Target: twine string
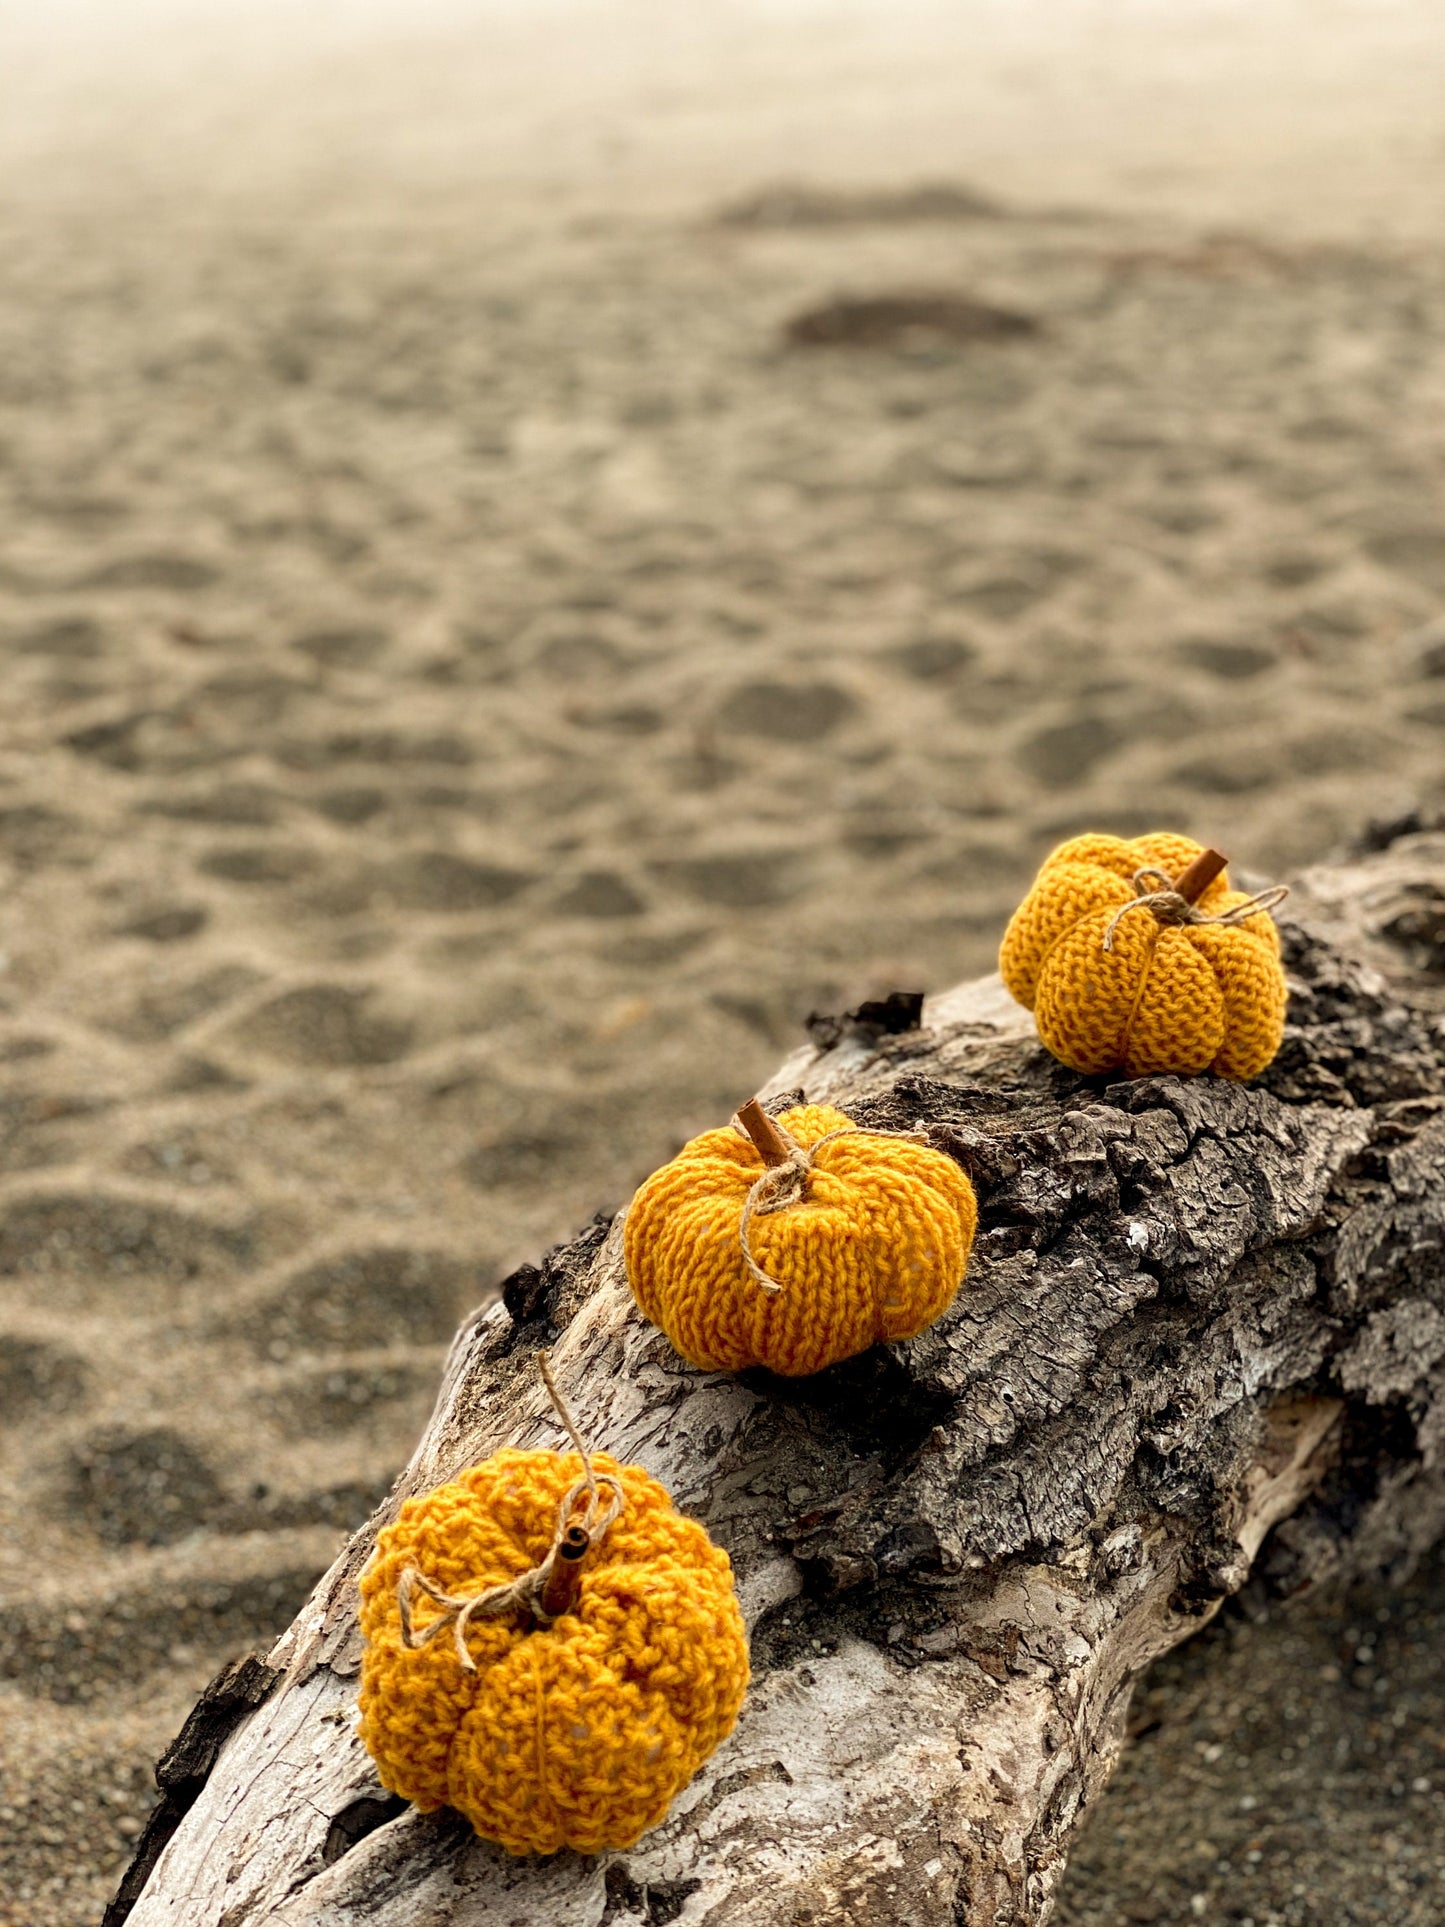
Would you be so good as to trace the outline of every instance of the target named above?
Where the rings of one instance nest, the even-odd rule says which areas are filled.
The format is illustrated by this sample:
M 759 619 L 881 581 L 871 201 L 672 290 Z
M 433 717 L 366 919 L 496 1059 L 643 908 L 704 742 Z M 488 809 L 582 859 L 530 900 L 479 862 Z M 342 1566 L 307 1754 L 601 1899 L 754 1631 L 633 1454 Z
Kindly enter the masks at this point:
M 1278 885 L 1257 893 L 1218 915 L 1205 912 L 1174 889 L 1174 879 L 1160 869 L 1145 867 L 1135 872 L 1131 879 L 1136 895 L 1116 910 L 1106 926 L 1102 948 L 1111 953 L 1118 924 L 1129 912 L 1148 908 L 1161 924 L 1178 926 L 1238 926 L 1259 912 L 1273 910 L 1289 893 L 1289 885 Z
M 927 1131 L 919 1127 L 903 1131 L 871 1130 L 854 1125 L 839 1127 L 821 1136 L 807 1147 L 797 1142 L 778 1118 L 772 1116 L 771 1123 L 790 1148 L 785 1163 L 765 1167 L 750 1187 L 742 1209 L 739 1231 L 740 1251 L 747 1271 L 760 1288 L 773 1295 L 784 1289 L 756 1260 L 751 1249 L 750 1228 L 754 1217 L 771 1215 L 805 1200 L 815 1155 L 825 1145 L 843 1136 L 860 1135 L 900 1138 L 932 1143 Z M 734 1118 L 734 1127 L 746 1138 L 743 1128 Z
M 542 1562 L 515 1578 L 473 1594 L 449 1594 L 413 1565 L 405 1568 L 396 1587 L 402 1644 L 410 1650 L 419 1650 L 450 1627 L 458 1660 L 465 1672 L 478 1671 L 465 1640 L 472 1618 L 498 1618 L 515 1611 L 527 1612 L 541 1627 L 551 1626 L 555 1618 L 543 1607 L 543 1597 L 570 1530 L 577 1526 L 587 1535 L 585 1554 L 593 1550 L 623 1511 L 622 1483 L 612 1474 L 596 1474 L 575 1420 L 555 1384 L 546 1352 L 538 1353 L 539 1372 L 566 1433 L 583 1461 L 584 1475 L 572 1484 L 560 1503 L 552 1545 Z M 424 1594 L 440 1609 L 423 1627 L 416 1624 L 412 1605 L 418 1592 Z M 577 1509 L 585 1495 L 585 1504 L 579 1516 Z

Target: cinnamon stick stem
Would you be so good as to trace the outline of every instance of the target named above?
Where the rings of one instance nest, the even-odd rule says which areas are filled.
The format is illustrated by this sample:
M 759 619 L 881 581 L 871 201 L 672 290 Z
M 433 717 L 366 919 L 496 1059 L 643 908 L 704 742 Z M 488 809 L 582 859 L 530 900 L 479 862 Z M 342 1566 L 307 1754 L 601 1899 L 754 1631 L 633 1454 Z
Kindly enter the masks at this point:
M 1227 866 L 1228 858 L 1216 849 L 1206 848 L 1190 862 L 1174 881 L 1173 889 L 1189 903 L 1194 903 Z
M 790 1147 L 777 1128 L 772 1118 L 765 1112 L 757 1099 L 753 1098 L 739 1108 L 736 1117 L 759 1153 L 765 1165 L 775 1167 L 787 1162 L 791 1153 Z
M 583 1526 L 575 1523 L 567 1529 L 540 1595 L 539 1603 L 542 1611 L 550 1620 L 559 1617 L 575 1608 L 580 1592 L 583 1560 L 590 1549 L 590 1536 Z

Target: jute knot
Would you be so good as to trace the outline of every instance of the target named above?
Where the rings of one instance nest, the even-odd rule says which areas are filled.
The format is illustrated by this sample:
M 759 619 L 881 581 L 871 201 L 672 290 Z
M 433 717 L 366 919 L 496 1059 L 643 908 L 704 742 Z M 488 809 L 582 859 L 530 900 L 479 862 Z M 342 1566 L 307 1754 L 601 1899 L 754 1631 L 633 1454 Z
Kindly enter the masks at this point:
M 871 1131 L 853 1124 L 827 1132 L 808 1146 L 798 1143 L 776 1116 L 771 1123 L 788 1147 L 788 1155 L 783 1163 L 766 1166 L 750 1187 L 742 1209 L 739 1232 L 741 1254 L 748 1273 L 762 1289 L 774 1295 L 784 1288 L 752 1256 L 749 1228 L 754 1217 L 772 1215 L 805 1200 L 815 1156 L 824 1145 L 848 1135 L 884 1136 L 930 1142 L 927 1131 L 917 1128 L 904 1131 Z M 733 1125 L 745 1138 L 747 1134 L 734 1117 Z
M 512 1612 L 526 1612 L 542 1627 L 550 1626 L 568 1607 L 549 1611 L 546 1599 L 564 1562 L 574 1567 L 599 1543 L 624 1509 L 622 1482 L 609 1473 L 596 1474 L 574 1420 L 553 1379 L 545 1351 L 537 1354 L 540 1373 L 554 1406 L 584 1466 L 584 1476 L 573 1483 L 560 1503 L 552 1545 L 541 1563 L 514 1579 L 470 1595 L 450 1595 L 414 1566 L 405 1568 L 396 1587 L 402 1644 L 411 1651 L 426 1645 L 450 1626 L 459 1663 L 466 1672 L 478 1671 L 466 1643 L 467 1628 L 472 1618 L 497 1618 Z M 412 1616 L 412 1602 L 417 1592 L 424 1593 L 440 1610 L 425 1626 L 417 1629 Z
M 1148 908 L 1160 924 L 1174 926 L 1237 926 L 1259 912 L 1273 910 L 1289 893 L 1289 885 L 1273 886 L 1218 914 L 1206 913 L 1174 887 L 1174 879 L 1159 869 L 1145 866 L 1134 873 L 1131 881 L 1136 893 L 1133 899 L 1119 907 L 1111 917 L 1105 931 L 1102 946 L 1105 952 L 1112 952 L 1116 931 L 1121 919 L 1133 911 Z

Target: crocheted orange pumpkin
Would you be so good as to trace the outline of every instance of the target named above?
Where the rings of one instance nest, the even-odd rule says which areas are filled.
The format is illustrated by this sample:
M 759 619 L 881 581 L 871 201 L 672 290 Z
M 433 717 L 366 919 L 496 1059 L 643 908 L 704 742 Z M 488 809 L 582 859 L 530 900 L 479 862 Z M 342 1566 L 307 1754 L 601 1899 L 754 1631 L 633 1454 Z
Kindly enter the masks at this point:
M 1013 997 L 1034 1012 L 1040 1038 L 1051 1053 L 1079 1073 L 1123 1070 L 1127 1075 L 1215 1073 L 1231 1079 L 1251 1079 L 1268 1065 L 1281 1043 L 1287 994 L 1276 927 L 1267 910 L 1286 893 L 1280 888 L 1251 897 L 1229 888 L 1224 857 L 1182 836 L 1163 832 L 1128 840 L 1105 834 L 1083 835 L 1061 845 L 1047 858 L 1029 894 L 1009 924 L 1000 951 L 1000 972 Z
M 387 1787 L 425 1810 L 452 1805 L 484 1836 L 515 1854 L 626 1848 L 664 1816 L 671 1801 L 735 1725 L 749 1676 L 747 1645 L 727 1557 L 697 1523 L 677 1513 L 665 1489 L 642 1469 L 593 1454 L 594 1492 L 605 1486 L 614 1504 L 589 1527 L 569 1522 L 588 1483 L 587 1461 L 576 1455 L 505 1448 L 450 1483 L 405 1503 L 396 1522 L 379 1532 L 376 1554 L 359 1583 L 365 1648 L 360 1684 L 361 1734 Z M 564 1565 L 580 1536 L 581 1552 L 568 1583 Z
M 625 1230 L 626 1269 L 638 1304 L 685 1358 L 704 1369 L 736 1371 L 757 1364 L 789 1376 L 810 1375 L 883 1341 L 909 1337 L 934 1322 L 953 1299 L 963 1276 L 978 1217 L 972 1185 L 951 1158 L 904 1135 L 863 1130 L 829 1106 L 803 1105 L 771 1120 L 754 1101 L 738 1113 L 748 1135 L 732 1126 L 700 1134 L 640 1188 L 629 1209 Z

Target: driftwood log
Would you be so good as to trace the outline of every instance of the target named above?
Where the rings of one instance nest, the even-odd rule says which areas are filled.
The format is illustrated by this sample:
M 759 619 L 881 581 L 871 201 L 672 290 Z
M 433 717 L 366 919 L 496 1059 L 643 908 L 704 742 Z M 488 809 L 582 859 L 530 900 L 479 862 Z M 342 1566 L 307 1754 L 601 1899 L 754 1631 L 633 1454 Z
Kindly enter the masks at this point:
M 928 1334 L 801 1383 L 691 1371 L 635 1312 L 621 1270 L 619 1224 L 602 1220 L 521 1273 L 457 1335 L 431 1424 L 389 1502 L 347 1548 L 273 1652 L 222 1674 L 158 1772 L 165 1796 L 111 1917 L 141 1927 L 368 1922 L 369 1927 L 628 1927 L 632 1924 L 1037 1923 L 1048 1915 L 1074 1833 L 1117 1758 L 1131 1688 L 1141 1671 L 1246 1584 L 1282 1596 L 1358 1571 L 1406 1568 L 1445 1522 L 1445 839 L 1408 824 L 1381 849 L 1305 877 L 1284 926 L 1292 989 L 1290 1030 L 1275 1066 L 1248 1089 L 1208 1079 L 1083 1080 L 1053 1064 L 993 979 L 915 1005 L 901 998 L 819 1031 L 769 1087 L 839 1103 L 864 1124 L 925 1127 L 975 1178 L 982 1225 L 965 1291 Z M 357 1573 L 402 1496 L 442 1481 L 504 1442 L 561 1444 L 532 1360 L 542 1345 L 592 1442 L 654 1471 L 732 1553 L 751 1630 L 755 1681 L 740 1727 L 654 1832 L 625 1854 L 514 1861 L 449 1814 L 423 1816 L 382 1793 L 354 1731 Z

